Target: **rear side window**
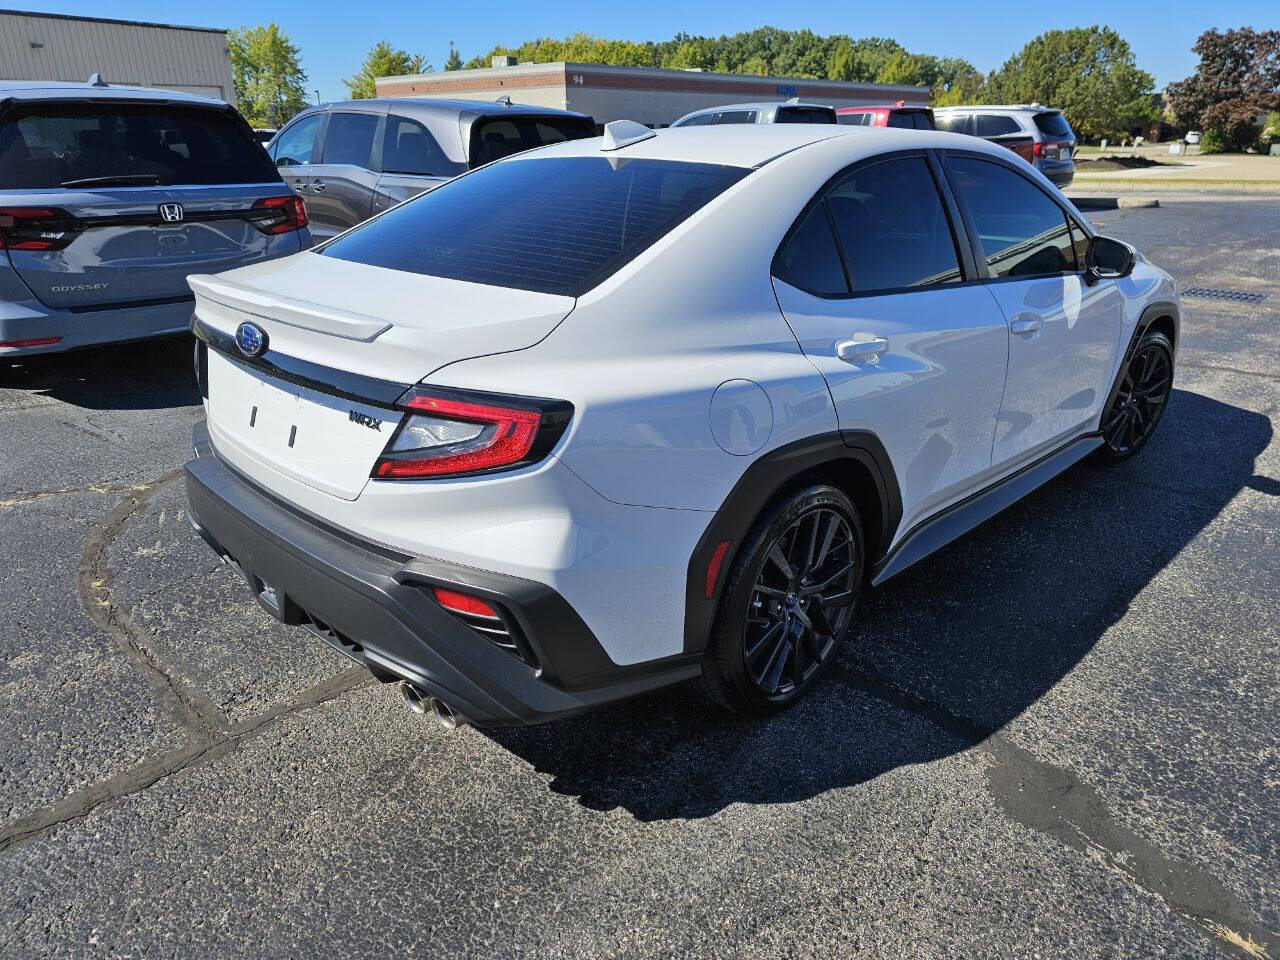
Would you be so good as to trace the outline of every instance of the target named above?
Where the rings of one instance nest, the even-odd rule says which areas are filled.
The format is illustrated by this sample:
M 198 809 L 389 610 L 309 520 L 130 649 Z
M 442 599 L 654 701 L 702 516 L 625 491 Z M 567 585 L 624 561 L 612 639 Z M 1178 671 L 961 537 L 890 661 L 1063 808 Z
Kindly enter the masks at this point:
M 775 122 L 782 123 L 834 124 L 836 120 L 832 111 L 817 108 L 803 107 L 794 107 L 790 108 L 780 108 L 775 114 Z
M 945 209 L 925 159 L 914 157 L 876 163 L 859 169 L 829 192 L 827 199 L 846 260 L 854 292 L 886 291 L 962 280 L 957 251 Z
M 1058 274 L 1076 270 L 1074 247 L 1065 212 L 1043 192 L 1021 176 L 996 163 L 963 157 L 953 157 L 948 160 L 952 185 L 959 201 L 966 209 L 979 239 L 983 255 L 994 277 L 1026 277 Z
M 322 255 L 403 271 L 484 284 L 578 297 L 604 280 L 750 171 L 745 168 L 669 161 L 586 156 L 525 159 L 499 163 L 453 180 L 343 235 L 321 248 Z
M 465 165 L 449 160 L 444 154 L 435 138 L 421 123 L 405 117 L 388 115 L 385 128 L 382 157 L 382 168 L 384 172 L 414 175 L 453 176 L 465 170 Z
M 976 118 L 976 135 L 983 138 L 1004 136 L 1017 134 L 1022 132 L 1018 123 L 1013 117 L 1002 115 L 978 114 Z
M 871 117 L 871 113 L 837 114 L 837 122 L 842 125 L 850 125 L 861 126 L 870 125 Z
M 774 275 L 784 282 L 818 296 L 834 296 L 848 293 L 848 285 L 824 203 L 819 203 L 806 216 L 780 251 L 774 263 Z
M 0 127 L 0 189 L 35 189 L 103 185 L 187 185 L 276 182 L 281 179 L 261 145 L 235 115 L 220 109 L 114 101 L 109 103 L 72 103 L 46 102 L 17 107 Z
M 473 124 L 471 135 L 470 165 L 474 168 L 504 157 L 549 144 L 595 136 L 594 124 L 585 118 L 548 116 L 544 117 L 507 117 L 480 119 Z
M 321 164 L 345 164 L 371 168 L 375 136 L 380 118 L 377 114 L 346 112 L 332 112 L 324 135 Z
M 973 135 L 973 116 L 968 114 L 946 114 L 942 115 L 935 115 L 935 125 L 937 130 L 969 135 Z
M 316 114 L 305 118 L 286 128 L 280 135 L 270 151 L 278 166 L 306 165 L 311 163 L 315 144 L 323 118 L 323 114 Z
M 1065 118 L 1060 112 L 1053 111 L 1040 113 L 1034 116 L 1034 121 L 1037 127 L 1045 136 L 1069 139 L 1074 139 L 1074 134 Z

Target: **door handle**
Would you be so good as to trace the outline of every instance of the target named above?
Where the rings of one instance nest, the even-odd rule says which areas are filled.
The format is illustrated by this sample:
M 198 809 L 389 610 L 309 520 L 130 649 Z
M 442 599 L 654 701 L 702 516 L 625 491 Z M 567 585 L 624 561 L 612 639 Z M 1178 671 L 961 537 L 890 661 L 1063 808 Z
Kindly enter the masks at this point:
M 836 343 L 836 354 L 839 359 L 851 363 L 869 363 L 876 362 L 881 354 L 885 353 L 889 347 L 889 343 L 887 339 L 868 332 L 857 332 L 849 339 Z
M 322 192 L 325 188 L 325 184 L 321 181 L 315 181 L 311 186 L 312 192 Z
M 1024 335 L 1036 333 L 1041 329 L 1041 320 L 1037 316 L 1028 318 L 1016 319 L 1010 322 L 1010 329 L 1013 334 L 1018 335 Z

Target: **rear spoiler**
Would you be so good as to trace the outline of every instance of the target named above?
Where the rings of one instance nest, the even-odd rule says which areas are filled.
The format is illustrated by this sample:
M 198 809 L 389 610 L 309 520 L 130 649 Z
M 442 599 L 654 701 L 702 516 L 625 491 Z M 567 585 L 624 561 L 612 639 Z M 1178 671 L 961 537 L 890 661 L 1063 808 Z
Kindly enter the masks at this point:
M 191 275 L 188 282 L 195 294 L 199 297 L 246 314 L 291 326 L 361 342 L 370 342 L 391 328 L 392 324 L 383 319 L 322 306 L 309 302 L 271 294 L 212 275 Z

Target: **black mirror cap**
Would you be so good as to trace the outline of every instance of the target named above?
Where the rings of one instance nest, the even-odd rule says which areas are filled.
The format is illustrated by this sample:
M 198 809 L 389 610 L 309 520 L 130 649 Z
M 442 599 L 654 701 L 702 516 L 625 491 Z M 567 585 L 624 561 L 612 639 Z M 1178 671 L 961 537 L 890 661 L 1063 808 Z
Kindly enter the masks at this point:
M 1134 248 L 1126 243 L 1106 236 L 1095 235 L 1090 239 L 1086 254 L 1086 266 L 1088 275 L 1095 281 L 1103 279 L 1118 279 L 1131 275 L 1137 261 L 1137 254 Z

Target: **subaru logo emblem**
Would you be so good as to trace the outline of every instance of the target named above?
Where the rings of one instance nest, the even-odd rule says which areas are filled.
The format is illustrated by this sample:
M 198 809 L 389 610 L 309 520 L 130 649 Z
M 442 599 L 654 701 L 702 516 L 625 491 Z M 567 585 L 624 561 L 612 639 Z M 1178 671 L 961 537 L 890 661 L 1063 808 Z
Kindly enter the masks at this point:
M 159 212 L 164 222 L 172 223 L 181 222 L 184 217 L 184 210 L 180 203 L 165 203 L 159 205 Z
M 267 336 L 264 330 L 252 323 L 246 322 L 239 326 L 236 333 L 236 343 L 241 353 L 246 357 L 255 358 L 259 356 L 267 349 Z

